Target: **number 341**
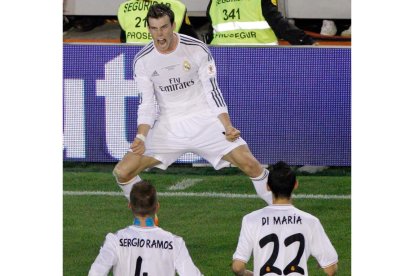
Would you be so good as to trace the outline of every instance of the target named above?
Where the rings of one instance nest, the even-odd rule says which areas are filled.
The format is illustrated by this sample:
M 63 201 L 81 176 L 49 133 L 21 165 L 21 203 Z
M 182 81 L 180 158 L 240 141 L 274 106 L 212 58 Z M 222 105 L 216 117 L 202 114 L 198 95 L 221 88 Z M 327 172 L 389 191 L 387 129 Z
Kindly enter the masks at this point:
M 235 19 L 237 16 L 237 19 L 240 19 L 240 13 L 239 9 L 233 9 L 229 11 L 227 9 L 223 9 L 223 13 L 224 17 L 223 18 L 224 20 L 228 20 L 230 18 Z

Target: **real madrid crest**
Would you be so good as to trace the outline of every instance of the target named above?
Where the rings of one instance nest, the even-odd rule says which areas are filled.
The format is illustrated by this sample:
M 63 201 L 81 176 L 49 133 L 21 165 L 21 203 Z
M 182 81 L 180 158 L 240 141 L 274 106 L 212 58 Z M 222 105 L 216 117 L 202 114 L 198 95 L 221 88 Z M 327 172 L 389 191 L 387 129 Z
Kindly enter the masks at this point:
M 191 65 L 186 59 L 183 64 L 183 68 L 185 71 L 189 71 L 191 69 Z

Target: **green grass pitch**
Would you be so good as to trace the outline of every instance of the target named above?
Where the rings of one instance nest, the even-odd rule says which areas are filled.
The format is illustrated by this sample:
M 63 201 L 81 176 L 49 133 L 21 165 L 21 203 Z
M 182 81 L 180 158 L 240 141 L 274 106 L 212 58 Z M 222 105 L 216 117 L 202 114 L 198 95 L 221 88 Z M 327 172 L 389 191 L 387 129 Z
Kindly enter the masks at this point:
M 111 174 L 112 164 L 105 165 L 64 166 L 63 191 L 63 271 L 65 276 L 87 275 L 90 266 L 97 255 L 107 233 L 116 231 L 132 223 L 132 214 L 128 208 L 126 199 L 121 195 L 68 195 L 67 191 L 97 191 L 120 192 Z M 258 198 L 189 197 L 185 196 L 161 196 L 159 198 L 161 207 L 159 213 L 160 227 L 184 238 L 193 260 L 204 275 L 233 275 L 230 267 L 234 251 L 236 247 L 242 218 L 245 214 L 265 206 L 263 201 Z M 255 195 L 255 191 L 248 177 L 233 168 L 228 168 L 218 171 L 208 168 L 191 168 L 171 167 L 166 171 L 154 170 L 140 174 L 142 178 L 151 181 L 160 193 L 170 192 L 169 187 L 186 179 L 201 179 L 196 184 L 180 192 L 201 193 L 205 192 Z M 299 197 L 293 200 L 295 206 L 318 217 L 323 225 L 339 255 L 339 270 L 337 275 L 351 275 L 351 198 L 333 199 L 303 198 Z M 350 168 L 344 169 L 332 169 L 318 175 L 298 174 L 299 188 L 295 193 L 299 195 L 351 195 L 351 183 Z M 310 275 L 325 275 L 312 257 L 308 264 Z M 251 260 L 247 266 L 252 269 Z

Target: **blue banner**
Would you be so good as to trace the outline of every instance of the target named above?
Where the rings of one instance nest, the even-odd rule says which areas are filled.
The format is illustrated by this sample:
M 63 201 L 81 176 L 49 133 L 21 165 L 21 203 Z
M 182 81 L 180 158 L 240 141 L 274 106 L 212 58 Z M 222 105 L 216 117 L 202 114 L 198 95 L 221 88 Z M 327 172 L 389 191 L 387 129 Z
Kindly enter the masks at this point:
M 254 155 L 263 164 L 270 164 L 282 159 L 292 165 L 308 165 L 351 166 L 351 48 L 293 47 L 267 47 L 263 48 L 211 47 L 211 51 L 216 61 L 219 84 L 229 109 L 233 124 L 239 129 Z M 64 44 L 63 48 L 64 136 L 64 161 L 103 162 L 115 162 L 122 158 L 136 134 L 137 112 L 139 96 L 132 74 L 132 62 L 135 55 L 142 47 L 134 45 L 94 45 Z M 205 163 L 197 156 L 189 152 L 177 162 Z

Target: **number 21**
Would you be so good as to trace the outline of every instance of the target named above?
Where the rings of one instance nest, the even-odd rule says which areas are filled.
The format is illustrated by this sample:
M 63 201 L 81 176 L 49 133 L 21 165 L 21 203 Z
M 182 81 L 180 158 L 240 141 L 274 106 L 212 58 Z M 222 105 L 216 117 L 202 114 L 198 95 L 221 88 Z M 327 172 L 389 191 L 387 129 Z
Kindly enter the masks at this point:
M 135 27 L 137 28 L 141 27 L 141 23 L 143 23 L 145 28 L 146 26 L 147 28 L 147 24 L 146 17 L 143 19 L 140 17 L 136 17 L 135 19 L 137 23 L 136 23 Z
M 260 269 L 260 276 L 265 275 L 269 273 L 275 273 L 282 276 L 282 271 L 278 268 L 274 266 L 276 260 L 279 252 L 279 240 L 276 234 L 269 234 L 261 239 L 259 242 L 260 247 L 262 248 L 269 243 L 274 243 L 273 251 L 270 257 L 266 262 Z M 283 271 L 283 275 L 287 275 L 294 272 L 304 275 L 304 269 L 298 265 L 303 254 L 304 250 L 305 243 L 304 236 L 299 233 L 287 237 L 284 241 L 284 245 L 287 247 L 296 241 L 299 242 L 299 248 L 296 257 L 285 267 Z

